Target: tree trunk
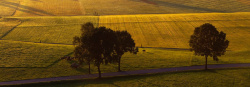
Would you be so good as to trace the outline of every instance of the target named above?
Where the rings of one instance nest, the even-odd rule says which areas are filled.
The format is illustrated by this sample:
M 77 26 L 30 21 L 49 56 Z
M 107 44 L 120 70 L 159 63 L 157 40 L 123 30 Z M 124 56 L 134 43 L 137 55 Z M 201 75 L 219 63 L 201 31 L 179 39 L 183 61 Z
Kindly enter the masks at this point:
M 99 78 L 101 78 L 101 74 L 100 65 L 96 66 L 98 67 Z
M 91 74 L 90 69 L 90 63 L 88 63 L 89 65 L 89 74 Z
M 118 63 L 118 72 L 121 72 L 120 67 L 121 56 L 120 58 L 119 56 Z
M 205 64 L 205 70 L 207 70 L 207 57 L 209 56 L 205 56 L 205 61 L 206 59 Z

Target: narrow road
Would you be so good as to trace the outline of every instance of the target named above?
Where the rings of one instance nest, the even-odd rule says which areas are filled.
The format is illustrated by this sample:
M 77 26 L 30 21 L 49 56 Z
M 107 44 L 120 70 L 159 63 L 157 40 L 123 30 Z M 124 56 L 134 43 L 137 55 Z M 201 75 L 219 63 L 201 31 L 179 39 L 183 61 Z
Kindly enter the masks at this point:
M 102 73 L 102 77 L 107 77 L 124 76 L 134 75 L 151 74 L 157 73 L 172 72 L 186 71 L 193 70 L 200 70 L 204 69 L 204 65 L 199 65 L 201 66 L 192 66 L 180 67 L 168 68 L 154 69 L 140 70 L 130 71 L 116 72 L 106 73 Z M 98 74 L 88 74 L 86 75 L 68 76 L 63 77 L 45 78 L 38 79 L 22 80 L 16 81 L 0 82 L 0 86 L 7 85 L 11 85 L 28 84 L 32 83 L 49 82 L 55 81 L 72 80 L 86 79 L 93 78 L 97 78 L 98 76 Z M 229 68 L 235 68 L 250 67 L 250 63 L 246 63 L 244 64 L 224 64 L 208 65 L 208 68 L 211 69 Z

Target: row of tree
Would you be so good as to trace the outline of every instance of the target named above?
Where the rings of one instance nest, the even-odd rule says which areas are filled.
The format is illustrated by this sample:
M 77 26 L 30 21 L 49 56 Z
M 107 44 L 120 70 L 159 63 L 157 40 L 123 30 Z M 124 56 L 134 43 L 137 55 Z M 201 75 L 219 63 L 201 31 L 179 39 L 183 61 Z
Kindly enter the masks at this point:
M 114 63 L 118 63 L 118 71 L 122 71 L 120 69 L 120 64 L 122 55 L 126 52 L 128 52 L 136 54 L 139 50 L 135 46 L 134 40 L 132 39 L 130 34 L 126 31 L 114 31 L 110 29 L 105 27 L 101 27 L 95 28 L 92 23 L 87 23 L 82 26 L 81 31 L 82 33 L 80 37 L 74 37 L 74 39 L 73 43 L 75 46 L 75 56 L 79 61 L 81 65 L 84 61 L 85 62 L 89 65 L 89 74 L 90 72 L 90 66 L 91 62 L 94 62 L 95 66 L 97 66 L 99 74 L 99 78 L 101 78 L 101 74 L 100 65 L 103 64 Z M 211 24 L 207 23 L 206 23 L 198 27 L 196 27 L 193 34 L 191 36 L 189 43 L 191 50 L 195 52 L 195 55 L 201 56 L 205 56 L 205 69 L 207 69 L 207 60 L 208 56 L 213 57 L 214 61 L 218 61 L 218 56 L 224 55 L 229 44 L 229 42 L 226 38 L 226 34 L 223 32 L 218 32 L 216 28 Z
M 76 36 L 74 38 L 73 43 L 75 47 L 74 54 L 76 58 L 78 58 L 80 64 L 82 64 L 84 62 L 88 64 L 89 66 L 89 74 L 91 73 L 90 70 L 90 65 L 92 61 L 96 67 L 97 65 L 99 76 L 100 79 L 101 77 L 101 73 L 100 66 L 101 64 L 118 63 L 118 71 L 122 71 L 120 69 L 120 64 L 122 55 L 126 52 L 129 52 L 135 54 L 138 52 L 138 48 L 135 47 L 135 45 L 134 41 L 131 36 L 127 31 L 114 31 L 110 29 L 105 27 L 101 27 L 95 28 L 91 22 L 82 25 L 81 32 L 82 32 L 80 37 Z

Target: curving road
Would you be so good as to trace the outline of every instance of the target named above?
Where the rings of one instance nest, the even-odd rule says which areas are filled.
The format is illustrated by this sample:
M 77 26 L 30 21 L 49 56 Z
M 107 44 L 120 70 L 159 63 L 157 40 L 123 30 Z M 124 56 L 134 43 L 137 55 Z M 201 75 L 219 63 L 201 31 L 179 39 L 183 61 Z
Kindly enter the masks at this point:
M 125 76 L 134 75 L 151 74 L 159 73 L 170 72 L 188 71 L 191 70 L 200 70 L 204 69 L 204 65 L 199 65 L 201 66 L 192 66 L 180 67 L 168 68 L 154 69 L 140 70 L 130 71 L 116 72 L 106 73 L 102 73 L 102 77 L 108 77 Z M 88 74 L 86 75 L 68 76 L 63 77 L 45 78 L 38 79 L 22 80 L 16 81 L 0 82 L 0 86 L 7 85 L 13 85 L 28 84 L 32 83 L 49 82 L 57 81 L 70 80 L 75 80 L 84 79 L 97 78 L 98 76 L 98 74 Z M 250 63 L 246 63 L 244 64 L 224 64 L 208 65 L 208 68 L 211 69 L 229 68 L 235 68 L 250 67 Z

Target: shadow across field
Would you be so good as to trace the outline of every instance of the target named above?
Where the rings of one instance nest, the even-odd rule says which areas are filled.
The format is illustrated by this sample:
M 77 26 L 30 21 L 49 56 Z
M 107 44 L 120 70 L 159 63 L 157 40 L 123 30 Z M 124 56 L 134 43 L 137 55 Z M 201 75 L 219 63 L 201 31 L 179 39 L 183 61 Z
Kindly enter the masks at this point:
M 56 64 L 60 61 L 62 60 L 60 59 L 57 60 L 51 64 L 46 67 L 47 68 L 52 66 Z M 68 54 L 64 56 L 69 56 L 73 54 L 75 52 L 71 52 Z
M 210 12 L 215 12 L 226 13 L 229 11 L 225 11 L 213 9 L 206 8 L 198 7 L 189 6 L 181 4 L 172 3 L 164 1 L 156 0 L 140 0 L 143 2 L 156 5 L 167 7 L 171 7 L 175 8 L 186 9 L 196 10 Z
M 1 1 L 0 5 L 3 6 L 16 9 L 16 10 L 28 13 L 37 15 L 42 16 L 42 14 L 51 15 L 52 16 L 56 16 L 52 14 L 42 10 L 27 6 L 23 5 L 21 5 L 19 1 L 19 3 L 9 2 L 4 0 L 2 1 Z M 14 15 L 16 14 L 12 14 L 12 16 Z

